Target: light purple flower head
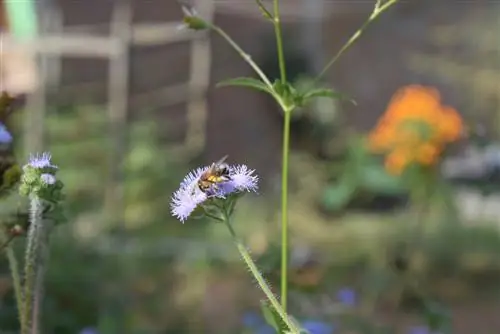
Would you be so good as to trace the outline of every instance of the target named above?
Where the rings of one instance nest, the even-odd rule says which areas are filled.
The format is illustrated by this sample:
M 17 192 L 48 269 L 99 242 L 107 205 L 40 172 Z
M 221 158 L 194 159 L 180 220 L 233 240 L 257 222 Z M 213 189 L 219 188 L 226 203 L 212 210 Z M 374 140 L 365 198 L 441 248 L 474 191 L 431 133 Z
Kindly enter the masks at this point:
M 41 175 L 41 180 L 47 185 L 52 185 L 56 183 L 56 179 L 54 175 L 47 173 L 45 173 Z
M 13 138 L 11 134 L 5 126 L 4 124 L 0 123 L 0 144 L 9 144 L 12 142 Z
M 57 169 L 58 167 L 57 166 L 52 164 L 51 159 L 51 154 L 47 152 L 45 152 L 41 154 L 34 154 L 30 155 L 29 160 L 27 166 L 37 169 L 41 169 L 48 168 Z
M 231 180 L 215 184 L 207 193 L 200 190 L 197 184 L 202 174 L 210 168 L 210 166 L 199 168 L 187 174 L 183 181 L 182 181 L 178 190 L 174 192 L 171 201 L 171 211 L 172 215 L 184 223 L 187 219 L 196 208 L 210 198 L 225 198 L 229 195 L 242 192 L 257 191 L 258 176 L 254 174 L 256 170 L 250 169 L 244 165 L 235 165 L 230 167 L 229 175 Z

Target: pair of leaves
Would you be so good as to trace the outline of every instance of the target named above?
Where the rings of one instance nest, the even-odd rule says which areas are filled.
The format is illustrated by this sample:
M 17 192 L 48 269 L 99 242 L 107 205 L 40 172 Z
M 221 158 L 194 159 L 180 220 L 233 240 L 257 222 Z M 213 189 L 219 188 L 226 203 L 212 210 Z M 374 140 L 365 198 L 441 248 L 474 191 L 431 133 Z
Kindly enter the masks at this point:
M 312 99 L 321 97 L 325 97 L 334 99 L 347 100 L 354 104 L 356 104 L 354 100 L 338 92 L 325 88 L 315 88 L 302 93 L 298 91 L 289 83 L 284 83 L 280 80 L 276 80 L 272 87 L 270 87 L 263 82 L 257 79 L 249 77 L 242 77 L 238 78 L 230 79 L 217 84 L 218 87 L 231 86 L 237 86 L 246 87 L 265 92 L 276 98 L 280 97 L 286 106 L 293 107 L 302 107 L 308 103 Z

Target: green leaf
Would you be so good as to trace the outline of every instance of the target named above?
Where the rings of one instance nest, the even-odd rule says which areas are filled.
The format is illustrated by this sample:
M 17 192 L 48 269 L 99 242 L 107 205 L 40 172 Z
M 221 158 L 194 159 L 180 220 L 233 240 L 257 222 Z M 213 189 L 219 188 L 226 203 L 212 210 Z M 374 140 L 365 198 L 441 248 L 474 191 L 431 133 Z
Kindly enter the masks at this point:
M 325 191 L 323 195 L 323 204 L 325 208 L 332 211 L 336 211 L 340 210 L 346 206 L 350 201 L 354 195 L 357 188 L 357 184 L 349 179 L 341 179 L 339 184 L 328 187 Z
M 354 99 L 351 98 L 341 93 L 333 91 L 332 89 L 323 88 L 319 88 L 317 89 L 313 89 L 303 94 L 303 98 L 305 102 L 306 101 L 312 98 L 321 97 L 326 97 L 334 99 L 345 100 L 349 101 L 355 105 L 357 105 L 357 104 Z
M 274 19 L 272 14 L 270 12 L 265 6 L 262 1 L 263 0 L 256 0 L 256 2 L 259 8 L 262 13 L 263 17 L 267 19 L 272 20 Z
M 289 329 L 288 328 L 279 315 L 270 304 L 268 301 L 261 301 L 261 308 L 264 318 L 266 321 L 266 323 L 273 327 L 279 334 L 283 334 L 287 333 Z
M 364 189 L 378 194 L 397 195 L 404 193 L 405 188 L 402 181 L 399 177 L 388 174 L 383 167 L 379 164 L 372 163 L 367 165 L 361 166 L 360 171 L 360 183 Z
M 242 77 L 238 78 L 235 78 L 222 81 L 217 84 L 216 87 L 233 86 L 240 86 L 252 88 L 256 90 L 262 91 L 267 93 L 272 94 L 272 92 L 268 86 L 266 84 L 259 80 L 254 78 L 248 77 Z
M 425 301 L 424 304 L 423 316 L 425 320 L 428 327 L 432 330 L 436 330 L 441 331 L 444 333 L 451 333 L 451 318 L 449 310 L 441 305 L 435 302 L 431 301 Z

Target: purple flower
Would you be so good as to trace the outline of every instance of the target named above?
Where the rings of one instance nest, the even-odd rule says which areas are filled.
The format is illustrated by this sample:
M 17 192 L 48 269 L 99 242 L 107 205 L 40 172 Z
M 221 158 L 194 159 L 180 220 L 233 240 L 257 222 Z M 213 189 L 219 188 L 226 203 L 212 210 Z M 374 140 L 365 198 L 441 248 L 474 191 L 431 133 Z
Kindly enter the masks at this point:
M 11 134 L 5 126 L 4 124 L 0 123 L 0 144 L 9 144 L 12 142 L 13 138 Z
M 423 326 L 415 326 L 417 327 L 412 327 L 408 332 L 408 334 L 431 334 L 430 330 L 427 327 Z
M 275 329 L 271 326 L 266 324 L 261 326 L 253 333 L 258 334 L 275 334 L 277 333 Z
M 41 181 L 48 185 L 52 185 L 55 184 L 56 180 L 55 176 L 51 174 L 47 173 L 45 173 L 41 175 Z
M 356 294 L 354 290 L 349 288 L 344 288 L 337 292 L 337 297 L 341 303 L 347 306 L 354 306 L 356 302 Z
M 51 161 L 51 154 L 46 152 L 45 152 L 41 154 L 34 154 L 30 155 L 30 157 L 28 163 L 25 167 L 28 166 L 37 169 L 51 168 L 55 169 L 59 168 L 57 166 L 52 164 Z
M 334 331 L 335 327 L 331 324 L 330 324 L 323 322 L 311 320 L 307 320 L 302 323 L 302 327 L 307 330 L 310 334 L 332 334 Z
M 230 180 L 219 183 L 215 185 L 206 193 L 200 190 L 197 184 L 202 174 L 210 168 L 209 166 L 199 168 L 187 174 L 183 181 L 182 181 L 178 190 L 174 192 L 171 201 L 171 211 L 172 215 L 184 223 L 195 209 L 209 198 L 222 198 L 235 193 L 247 191 L 248 192 L 257 190 L 258 176 L 254 175 L 255 171 L 244 165 L 231 166 L 229 172 Z
M 243 325 L 246 328 L 255 328 L 261 326 L 265 324 L 264 320 L 260 315 L 255 312 L 248 312 L 244 314 L 242 319 Z
M 99 333 L 96 328 L 90 327 L 88 327 L 83 329 L 78 333 L 81 334 L 99 334 Z

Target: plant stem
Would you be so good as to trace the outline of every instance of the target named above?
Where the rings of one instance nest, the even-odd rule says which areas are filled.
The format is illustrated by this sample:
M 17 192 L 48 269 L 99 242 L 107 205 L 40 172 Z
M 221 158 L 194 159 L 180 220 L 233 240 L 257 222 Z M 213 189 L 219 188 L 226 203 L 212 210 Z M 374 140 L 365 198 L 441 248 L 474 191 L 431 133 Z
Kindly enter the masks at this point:
M 226 215 L 224 222 L 226 225 L 239 252 L 250 271 L 256 280 L 260 288 L 264 293 L 271 304 L 271 305 L 279 315 L 283 321 L 294 334 L 300 334 L 300 328 L 297 327 L 294 322 L 290 320 L 285 311 L 280 304 L 278 300 L 274 295 L 261 273 L 252 259 L 250 254 L 245 245 L 241 242 L 231 224 L 228 216 Z
M 46 221 L 44 226 L 40 228 L 40 237 L 39 253 L 37 267 L 36 278 L 34 290 L 33 322 L 33 333 L 37 333 L 41 332 L 41 326 L 43 306 L 44 290 L 44 286 L 46 270 L 49 257 L 49 237 L 52 227 L 50 222 Z
M 285 83 L 287 79 L 286 74 L 286 67 L 283 48 L 282 33 L 280 19 L 279 0 L 274 0 L 273 3 L 273 22 L 277 47 L 278 59 L 280 71 L 281 83 Z
M 23 320 L 23 305 L 22 288 L 21 279 L 19 271 L 19 267 L 18 263 L 12 244 L 11 244 L 6 247 L 6 253 L 13 284 L 14 291 L 18 313 L 21 330 L 22 331 L 24 330 L 25 324 Z
M 395 4 L 398 0 L 390 0 L 380 6 L 380 1 L 377 1 L 375 8 L 369 18 L 363 24 L 350 38 L 342 47 L 337 53 L 327 64 L 322 70 L 319 75 L 315 78 L 314 83 L 315 84 L 324 76 L 329 69 L 340 57 L 344 52 L 348 50 L 361 35 L 364 31 L 376 18 L 390 7 Z
M 282 159 L 281 206 L 282 215 L 281 216 L 281 245 L 282 249 L 281 256 L 281 301 L 283 309 L 286 311 L 287 307 L 288 267 L 288 187 L 289 157 L 290 137 L 290 133 L 291 111 L 285 111 L 284 116 L 283 132 L 282 155 Z
M 282 213 L 281 218 L 281 304 L 285 313 L 287 309 L 288 277 L 288 209 L 287 205 L 288 199 L 288 172 L 289 150 L 290 125 L 292 108 L 283 108 L 284 116 L 282 152 L 282 182 L 281 205 L 281 209 Z M 287 80 L 286 70 L 286 66 L 283 48 L 283 42 L 280 15 L 279 0 L 273 0 L 273 22 L 275 34 L 281 82 L 284 84 Z
M 27 243 L 25 257 L 25 265 L 24 276 L 25 274 L 24 291 L 23 320 L 25 325 L 20 334 L 31 334 L 32 327 L 33 305 L 34 290 L 36 286 L 36 282 L 38 258 L 38 253 L 40 241 L 40 235 L 42 226 L 42 216 L 43 208 L 41 199 L 34 195 L 32 195 L 30 199 L 30 224 L 27 235 Z
M 252 68 L 265 84 L 272 90 L 273 86 L 269 79 L 256 63 L 252 60 L 251 56 L 244 51 L 225 31 L 216 25 L 211 25 L 211 29 L 217 33 L 228 42 L 228 43 Z

